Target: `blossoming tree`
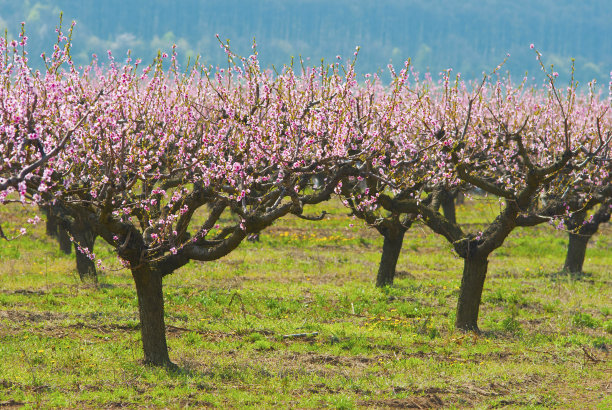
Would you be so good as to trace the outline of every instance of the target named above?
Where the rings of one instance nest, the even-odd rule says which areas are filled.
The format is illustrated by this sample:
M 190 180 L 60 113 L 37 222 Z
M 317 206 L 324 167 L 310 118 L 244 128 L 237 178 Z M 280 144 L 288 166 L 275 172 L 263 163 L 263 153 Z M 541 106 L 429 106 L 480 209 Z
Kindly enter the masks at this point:
M 193 260 L 208 261 L 217 259 L 231 252 L 250 234 L 258 232 L 289 213 L 304 217 L 304 206 L 327 200 L 342 179 L 355 172 L 350 160 L 369 148 L 369 142 L 355 131 L 350 110 L 356 85 L 352 64 L 342 76 L 338 65 L 303 70 L 297 75 L 290 66 L 277 75 L 260 70 L 256 55 L 239 59 L 227 49 L 229 68 L 213 70 L 200 66 L 180 74 L 174 57 L 162 55 L 150 66 L 140 69 L 138 61 L 120 66 L 111 57 L 108 68 L 91 67 L 82 86 L 89 99 L 102 93 L 86 125 L 87 131 L 74 136 L 74 142 L 60 155 L 63 166 L 53 188 L 55 203 L 65 215 L 77 218 L 92 226 L 99 235 L 114 248 L 134 279 L 138 298 L 145 362 L 157 365 L 171 365 L 166 343 L 163 309 L 162 279 Z M 312 177 L 322 173 L 325 177 L 320 186 L 313 188 Z M 171 68 L 165 71 L 163 65 L 169 59 Z
M 581 179 L 598 181 L 601 174 L 599 167 L 586 166 L 593 163 L 590 159 L 609 151 L 610 138 L 605 138 L 596 124 L 607 112 L 607 106 L 594 96 L 580 99 L 573 83 L 563 93 L 555 87 L 554 74 L 549 73 L 549 86 L 543 89 L 532 89 L 522 84 L 515 86 L 509 81 L 484 82 L 471 91 L 459 81 L 451 88 L 449 78 L 445 77 L 440 96 L 431 100 L 434 106 L 428 119 L 431 129 L 438 129 L 441 134 L 439 156 L 442 172 L 439 177 L 453 183 L 457 178 L 500 199 L 500 213 L 483 231 L 467 232 L 459 225 L 452 223 L 430 206 L 417 199 L 399 199 L 380 194 L 379 202 L 383 207 L 394 212 L 419 213 L 429 227 L 447 239 L 457 254 L 465 260 L 457 308 L 456 327 L 467 330 L 478 330 L 478 312 L 490 254 L 501 245 L 516 226 L 563 216 L 553 208 L 541 203 L 540 196 L 556 196 L 564 188 L 563 181 Z M 544 206 L 550 213 L 546 218 L 539 218 Z M 448 172 L 447 164 L 452 166 L 452 172 Z
M 377 198 L 382 194 L 390 195 L 397 199 L 419 199 L 426 195 L 424 202 L 430 204 L 437 210 L 445 199 L 449 199 L 448 191 L 440 184 L 434 186 L 430 183 L 438 173 L 436 157 L 429 152 L 438 146 L 440 135 L 430 131 L 423 119 L 427 115 L 429 79 L 420 83 L 417 73 L 411 72 L 409 59 L 399 73 L 389 66 L 393 80 L 389 86 L 383 87 L 377 77 L 366 75 L 366 81 L 361 93 L 361 104 L 357 106 L 357 118 L 365 117 L 362 112 L 375 113 L 361 129 L 371 139 L 377 139 L 380 143 L 376 150 L 369 151 L 358 168 L 358 175 L 344 180 L 340 192 L 344 204 L 351 209 L 352 214 L 380 233 L 384 239 L 375 286 L 382 287 L 392 285 L 405 233 L 418 218 L 418 213 L 403 213 L 385 209 L 377 205 Z
M 58 27 L 58 39 L 51 56 L 45 59 L 46 68 L 43 72 L 31 70 L 28 64 L 28 55 L 26 50 L 27 38 L 22 22 L 22 29 L 18 40 L 8 41 L 4 38 L 0 38 L 0 186 L 0 203 L 18 202 L 23 203 L 35 203 L 41 200 L 48 188 L 61 153 L 72 141 L 74 134 L 82 131 L 85 122 L 91 112 L 91 101 L 84 100 L 79 85 L 81 79 L 79 74 L 73 71 L 65 71 L 62 67 L 69 62 L 69 42 Z M 0 236 L 8 240 L 4 234 L 0 228 Z

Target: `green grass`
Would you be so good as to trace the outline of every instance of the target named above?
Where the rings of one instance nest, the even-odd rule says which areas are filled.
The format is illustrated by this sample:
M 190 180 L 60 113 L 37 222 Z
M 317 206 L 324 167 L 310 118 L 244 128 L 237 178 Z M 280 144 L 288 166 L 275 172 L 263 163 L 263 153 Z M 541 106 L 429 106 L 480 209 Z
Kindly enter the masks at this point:
M 311 222 L 288 217 L 264 232 L 259 243 L 245 243 L 224 259 L 208 263 L 191 263 L 165 280 L 166 319 L 170 354 L 181 370 L 172 372 L 143 365 L 135 291 L 128 271 L 122 270 L 111 250 L 99 241 L 96 251 L 105 265 L 98 288 L 79 282 L 72 256 L 64 256 L 38 226 L 29 235 L 13 242 L 0 242 L 0 405 L 35 407 L 232 407 L 279 408 L 502 407 L 612 407 L 609 379 L 612 342 L 611 292 L 612 236 L 608 226 L 591 241 L 585 264 L 586 274 L 579 277 L 557 274 L 565 256 L 566 235 L 550 228 L 518 229 L 491 258 L 480 314 L 481 336 L 453 330 L 454 314 L 462 264 L 445 241 L 418 224 L 407 233 L 394 287 L 380 290 L 373 287 L 382 241 L 375 231 L 346 216 L 346 210 L 332 202 L 307 211 L 314 214 L 324 210 L 332 213 L 325 222 Z M 476 229 L 495 214 L 496 202 L 479 199 L 458 208 L 458 218 Z M 3 207 L 0 212 L 5 233 L 19 228 L 17 221 L 31 213 L 28 209 Z M 286 334 L 319 332 L 306 338 L 283 338 Z

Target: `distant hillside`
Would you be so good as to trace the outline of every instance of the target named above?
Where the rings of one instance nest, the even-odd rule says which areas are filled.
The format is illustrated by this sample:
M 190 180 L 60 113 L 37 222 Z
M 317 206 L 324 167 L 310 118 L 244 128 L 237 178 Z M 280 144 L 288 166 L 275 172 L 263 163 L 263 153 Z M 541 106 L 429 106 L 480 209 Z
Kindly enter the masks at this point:
M 532 0 L 497 1 L 493 0 L 381 0 L 377 1 L 345 0 L 328 1 L 318 0 L 227 0 L 222 2 L 204 0 L 92 1 L 47 0 L 22 2 L 2 0 L 1 4 L 0 27 L 8 27 L 11 37 L 17 34 L 20 21 L 26 21 L 32 56 L 51 46 L 60 10 L 64 12 L 65 22 L 75 19 L 78 23 L 74 39 L 74 56 L 81 61 L 87 61 L 94 52 L 102 56 L 108 48 L 118 57 L 128 49 L 146 61 L 156 55 L 158 49 L 167 49 L 176 42 L 183 56 L 200 54 L 204 60 L 213 64 L 222 63 L 224 58 L 214 34 L 229 38 L 237 51 L 248 55 L 254 36 L 257 40 L 261 58 L 264 65 L 289 63 L 291 56 L 310 57 L 313 64 L 321 59 L 332 60 L 337 54 L 351 58 L 356 44 L 362 47 L 357 68 L 362 72 L 370 72 L 385 68 L 388 63 L 400 64 L 410 56 L 418 70 L 435 72 L 449 67 L 469 78 L 479 77 L 483 70 L 491 70 L 510 53 L 511 57 L 506 68 L 521 78 L 526 70 L 539 77 L 539 68 L 529 44 L 534 43 L 543 54 L 545 63 L 553 64 L 562 75 L 569 73 L 570 59 L 575 58 L 578 77 L 583 83 L 595 77 L 600 84 L 608 84 L 612 67 L 612 5 L 609 0 L 539 0 L 535 6 Z

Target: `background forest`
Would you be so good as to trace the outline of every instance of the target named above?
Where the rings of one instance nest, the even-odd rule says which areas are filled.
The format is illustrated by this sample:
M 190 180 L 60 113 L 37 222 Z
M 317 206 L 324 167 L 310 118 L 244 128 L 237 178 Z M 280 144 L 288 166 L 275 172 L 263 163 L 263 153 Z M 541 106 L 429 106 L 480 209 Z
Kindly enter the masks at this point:
M 93 53 L 104 55 L 109 48 L 118 59 L 128 50 L 148 63 L 160 49 L 167 50 L 176 42 L 182 57 L 200 55 L 205 62 L 215 65 L 224 63 L 224 55 L 215 37 L 217 33 L 224 39 L 231 39 L 232 47 L 241 54 L 248 54 L 254 37 L 257 41 L 262 63 L 266 66 L 289 64 L 291 56 L 309 58 L 311 65 L 323 58 L 330 61 L 338 55 L 351 57 L 356 45 L 361 47 L 357 70 L 362 73 L 383 70 L 390 61 L 397 66 L 410 56 L 416 69 L 433 73 L 451 67 L 468 79 L 480 77 L 483 70 L 490 71 L 510 53 L 511 57 L 505 67 L 515 78 L 520 79 L 526 72 L 540 80 L 539 67 L 528 44 L 534 43 L 543 54 L 545 63 L 552 64 L 565 80 L 571 71 L 571 59 L 575 58 L 577 78 L 584 84 L 593 79 L 604 85 L 608 84 L 612 62 L 612 6 L 607 0 L 570 1 L 566 0 L 516 1 L 388 0 L 375 1 L 349 0 L 261 0 L 257 1 L 231 0 L 222 2 L 203 0 L 94 1 L 90 0 L 77 1 L 65 0 L 17 1 L 1 0 L 0 29 L 8 29 L 9 37 L 17 36 L 20 21 L 25 21 L 29 38 L 31 61 L 36 67 L 40 52 L 51 49 L 60 11 L 64 12 L 65 23 L 76 20 L 73 55 L 81 64 L 89 61 Z

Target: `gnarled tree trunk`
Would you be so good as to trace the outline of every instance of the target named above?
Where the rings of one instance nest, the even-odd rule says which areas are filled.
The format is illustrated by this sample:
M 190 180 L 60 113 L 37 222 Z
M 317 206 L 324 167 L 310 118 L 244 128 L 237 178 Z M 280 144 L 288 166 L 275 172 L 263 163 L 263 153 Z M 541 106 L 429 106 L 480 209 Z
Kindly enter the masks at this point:
M 458 302 L 455 326 L 460 329 L 471 331 L 479 331 L 478 324 L 477 325 L 480 303 L 488 266 L 488 255 L 477 255 L 470 255 L 464 259 L 464 267 Z
M 132 270 L 132 274 L 136 287 L 139 309 L 142 341 L 144 353 L 144 362 L 151 365 L 170 367 L 174 367 L 174 364 L 170 361 L 166 339 L 166 333 L 164 315 L 164 303 L 162 287 L 162 275 L 147 265 L 143 265 Z
M 397 263 L 401 250 L 406 229 L 402 227 L 395 227 L 395 229 L 386 229 L 383 231 L 384 243 L 376 281 L 376 286 L 379 287 L 389 286 L 393 284 Z

